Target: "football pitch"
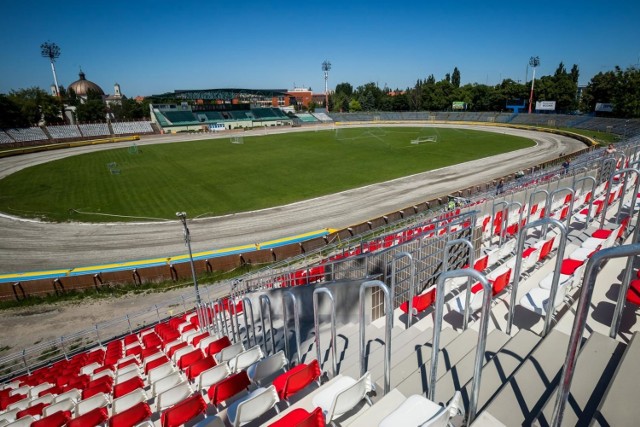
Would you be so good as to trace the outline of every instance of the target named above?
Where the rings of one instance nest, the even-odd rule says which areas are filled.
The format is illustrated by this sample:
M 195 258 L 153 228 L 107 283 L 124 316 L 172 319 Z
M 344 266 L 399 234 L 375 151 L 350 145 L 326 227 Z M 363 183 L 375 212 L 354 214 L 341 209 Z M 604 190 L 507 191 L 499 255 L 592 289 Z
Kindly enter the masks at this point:
M 10 215 L 54 221 L 106 222 L 175 219 L 175 211 L 186 211 L 190 218 L 222 215 L 277 206 L 393 179 L 532 146 L 534 141 L 524 138 L 489 132 L 445 128 L 417 127 L 373 127 L 369 128 L 346 128 L 245 137 L 235 141 L 225 138 L 133 147 L 129 146 L 74 156 L 25 169 L 0 180 L 0 211 Z

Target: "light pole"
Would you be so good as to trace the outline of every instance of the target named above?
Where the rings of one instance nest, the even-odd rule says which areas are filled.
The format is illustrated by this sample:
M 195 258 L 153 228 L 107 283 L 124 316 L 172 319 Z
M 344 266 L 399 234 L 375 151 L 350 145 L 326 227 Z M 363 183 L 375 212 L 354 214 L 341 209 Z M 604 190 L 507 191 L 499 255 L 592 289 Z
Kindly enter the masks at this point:
M 329 72 L 331 69 L 331 63 L 327 60 L 325 60 L 322 64 L 322 70 L 324 74 L 325 86 L 325 107 L 327 112 L 329 111 L 328 96 L 328 80 Z
M 181 221 L 183 225 L 184 229 L 184 235 L 185 243 L 188 249 L 192 274 L 196 296 L 196 300 L 197 304 L 201 303 L 200 293 L 199 292 L 197 279 L 195 269 L 192 252 L 190 241 L 190 233 L 186 221 L 187 216 L 186 212 L 177 212 L 176 215 Z
M 41 57 L 49 58 L 51 65 L 54 81 L 57 96 L 60 97 L 60 89 L 58 83 L 54 64 L 56 59 L 60 56 L 60 50 L 59 46 L 55 43 L 50 42 L 46 42 L 40 45 L 41 51 Z
M 534 88 L 535 77 L 536 67 L 540 65 L 540 60 L 538 56 L 535 56 L 530 58 L 529 64 L 533 69 L 531 88 L 530 95 L 528 113 L 531 114 L 532 112 L 532 104 L 533 100 Z

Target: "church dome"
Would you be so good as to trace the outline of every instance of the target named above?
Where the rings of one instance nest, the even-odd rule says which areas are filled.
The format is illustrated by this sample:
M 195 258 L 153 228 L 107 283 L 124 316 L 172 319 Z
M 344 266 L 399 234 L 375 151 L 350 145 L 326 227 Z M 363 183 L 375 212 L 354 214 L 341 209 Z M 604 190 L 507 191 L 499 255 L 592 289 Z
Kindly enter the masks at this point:
M 80 71 L 79 76 L 79 80 L 72 83 L 68 86 L 68 89 L 73 89 L 76 95 L 80 97 L 86 97 L 89 91 L 93 91 L 100 95 L 104 95 L 104 91 L 95 83 L 86 79 L 84 71 Z

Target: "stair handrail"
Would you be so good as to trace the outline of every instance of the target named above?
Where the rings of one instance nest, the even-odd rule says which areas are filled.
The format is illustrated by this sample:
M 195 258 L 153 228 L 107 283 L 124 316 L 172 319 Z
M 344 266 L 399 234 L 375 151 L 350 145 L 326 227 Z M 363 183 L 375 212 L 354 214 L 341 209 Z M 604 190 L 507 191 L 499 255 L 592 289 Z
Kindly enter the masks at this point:
M 630 212 L 633 212 L 633 208 L 635 204 L 637 195 L 640 188 L 640 170 L 637 168 L 622 168 L 613 173 L 610 179 L 611 181 L 615 176 L 622 175 L 623 177 L 621 199 L 619 203 L 618 210 L 616 216 L 616 223 L 620 223 L 620 217 L 622 212 L 623 204 L 627 189 L 627 174 L 634 173 L 636 177 L 636 181 L 634 187 L 635 191 L 632 196 L 630 206 Z M 610 183 L 609 188 L 612 187 Z
M 622 314 L 631 280 L 631 276 L 633 269 L 634 259 L 629 256 L 624 271 L 624 275 L 622 280 L 617 302 L 614 311 L 613 320 L 610 327 L 610 337 L 615 338 L 618 332 L 622 319 Z M 631 200 L 630 211 L 632 213 L 636 201 L 634 200 L 639 192 L 640 182 L 640 171 L 637 169 L 623 169 L 617 173 L 627 173 L 633 171 L 636 175 L 636 181 L 633 195 Z M 638 243 L 640 236 L 640 211 L 639 209 L 636 219 L 634 231 L 631 243 Z M 623 192 L 623 198 L 620 202 L 621 207 L 624 199 L 624 189 Z
M 443 255 L 442 272 L 448 272 L 448 261 L 450 248 L 455 245 L 460 244 L 468 245 L 469 251 L 468 264 L 470 268 L 474 269 L 475 257 L 475 251 L 473 245 L 469 240 L 460 238 L 448 241 L 445 245 Z M 469 307 L 471 295 L 471 277 L 469 276 L 465 293 L 465 306 L 464 313 L 463 330 L 468 329 Z
M 548 303 L 546 308 L 543 335 L 544 337 L 549 332 L 551 325 L 552 317 L 555 307 L 555 301 L 566 244 L 568 233 L 566 226 L 561 222 L 554 218 L 546 217 L 527 224 L 519 230 L 516 251 L 516 260 L 513 272 L 513 277 L 507 322 L 506 333 L 510 335 L 514 317 L 515 307 L 517 303 L 517 292 L 520 279 L 522 260 L 522 256 L 524 249 L 524 245 L 526 238 L 526 231 L 532 228 L 540 227 L 545 228 L 549 225 L 554 225 L 560 230 L 560 240 L 556 257 L 556 263 L 553 274 Z
M 496 212 L 495 210 L 496 206 L 500 205 L 504 205 L 501 210 L 502 214 L 501 221 L 501 230 L 499 238 L 499 245 L 502 245 L 503 241 L 503 232 L 506 225 L 505 221 L 508 214 L 508 208 L 509 204 L 506 200 L 496 201 L 494 199 L 492 206 L 491 229 L 491 235 L 493 235 L 494 230 L 495 216 Z
M 613 169 L 607 180 L 608 183 L 605 190 L 605 195 L 602 212 L 601 213 L 600 224 L 600 228 L 603 228 L 605 223 L 606 215 L 609 205 L 609 201 L 611 189 L 612 179 L 616 171 L 616 167 L 617 163 L 616 158 L 610 157 L 603 160 L 602 164 L 601 173 L 605 171 L 605 165 L 609 163 L 613 164 Z
M 319 306 L 319 300 L 320 294 L 326 294 L 331 304 L 331 315 L 330 319 L 331 337 L 330 347 L 331 351 L 332 368 L 333 378 L 337 375 L 336 336 L 336 309 L 334 297 L 331 291 L 326 287 L 319 287 L 313 290 L 314 329 L 315 335 L 315 342 L 317 358 L 318 363 L 321 364 L 322 360 L 320 345 Z
M 294 293 L 290 291 L 284 291 L 282 298 L 284 330 L 285 351 L 289 360 L 293 361 L 289 346 L 289 332 L 288 321 L 289 319 L 287 305 L 287 299 L 291 299 L 293 307 L 294 325 L 294 330 L 296 345 L 296 364 L 300 364 L 301 358 L 300 321 L 300 317 L 298 299 Z
M 591 196 L 589 199 L 589 204 L 587 212 L 587 216 L 585 222 L 585 229 L 588 228 L 589 224 L 591 220 L 591 213 L 593 206 L 593 201 L 595 198 L 595 192 L 597 185 L 595 177 L 591 176 L 585 176 L 574 181 L 573 187 L 577 189 L 577 184 L 584 181 L 588 181 L 592 183 L 591 191 Z
M 360 369 L 360 376 L 365 375 L 365 356 L 364 351 L 365 347 L 364 314 L 365 310 L 364 303 L 364 298 L 366 290 L 370 288 L 378 288 L 383 292 L 383 296 L 385 311 L 385 344 L 384 367 L 384 393 L 387 394 L 390 390 L 391 347 L 391 339 L 393 310 L 391 306 L 389 289 L 381 280 L 374 280 L 361 283 L 359 291 L 359 347 Z
M 243 306 L 243 316 L 245 325 L 247 341 L 248 347 L 251 347 L 251 335 L 249 331 L 249 325 L 247 311 L 251 312 L 249 318 L 251 322 L 251 331 L 253 335 L 253 345 L 257 345 L 257 340 L 255 332 L 255 324 L 254 313 L 252 305 L 250 298 L 246 296 L 242 298 Z
M 541 193 L 545 194 L 545 199 L 544 197 L 545 205 L 545 215 L 546 217 L 546 213 L 549 208 L 546 204 L 549 196 L 549 192 L 545 189 L 537 189 L 530 194 L 528 207 L 527 212 L 526 222 L 529 223 L 530 219 L 531 211 L 531 209 L 534 204 L 535 197 L 536 195 Z
M 576 365 L 578 354 L 578 350 L 586 325 L 586 321 L 593 294 L 597 276 L 600 271 L 602 262 L 606 259 L 627 257 L 632 258 L 640 254 L 640 244 L 636 243 L 627 245 L 603 249 L 592 255 L 587 262 L 583 278 L 583 282 L 571 332 L 571 334 L 563 367 L 554 408 L 552 420 L 552 426 L 558 427 L 562 425 L 564 411 L 569 395 L 572 380 Z
M 442 327 L 444 310 L 444 284 L 447 279 L 462 277 L 470 277 L 478 281 L 482 286 L 484 291 L 478 335 L 474 365 L 472 389 L 469 407 L 467 425 L 471 424 L 475 417 L 476 413 L 485 351 L 492 296 L 492 287 L 485 275 L 472 268 L 460 269 L 443 272 L 438 278 L 436 290 L 435 318 L 433 330 L 431 360 L 430 383 L 428 391 L 428 398 L 433 401 L 435 398 L 435 392 L 437 376 L 438 360 L 438 355 L 440 348 L 440 336 Z
M 565 187 L 558 188 L 549 194 L 549 205 L 552 206 L 554 197 L 557 194 L 565 192 L 571 195 L 571 198 L 569 204 L 569 211 L 566 218 L 566 228 L 569 229 L 573 210 L 575 195 L 575 189 L 569 186 Z
M 267 314 L 270 326 L 269 331 L 270 331 L 272 355 L 276 353 L 276 352 L 273 323 L 272 318 L 271 300 L 268 295 L 262 294 L 259 298 L 259 306 L 260 310 L 259 312 L 262 329 L 263 341 L 264 346 L 265 354 L 269 355 L 267 347 L 267 338 L 265 326 L 265 312 L 264 307 L 267 307 L 266 315 Z
M 237 311 L 234 297 L 230 296 L 228 299 L 228 303 L 229 319 L 234 342 L 238 342 L 241 341 L 240 331 L 239 324 L 237 318 Z M 233 323 L 235 318 L 235 324 Z
M 416 270 L 413 257 L 409 252 L 404 251 L 394 254 L 391 264 L 390 292 L 390 303 L 395 309 L 395 292 L 396 284 L 397 262 L 404 258 L 408 259 L 410 271 L 409 296 L 408 303 L 408 315 L 406 325 L 407 329 L 412 325 L 412 319 L 413 299 L 415 295 Z M 393 328 L 393 316 L 390 323 Z

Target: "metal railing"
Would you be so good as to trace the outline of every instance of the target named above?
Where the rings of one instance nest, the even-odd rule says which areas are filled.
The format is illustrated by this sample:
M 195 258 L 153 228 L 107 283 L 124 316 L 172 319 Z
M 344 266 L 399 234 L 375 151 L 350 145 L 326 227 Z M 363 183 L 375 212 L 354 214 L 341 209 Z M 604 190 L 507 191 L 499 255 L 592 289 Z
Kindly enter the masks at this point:
M 284 336 L 285 352 L 290 362 L 293 362 L 293 356 L 290 349 L 289 338 L 289 311 L 287 307 L 287 299 L 291 300 L 293 308 L 294 326 L 294 331 L 296 347 L 296 366 L 301 362 L 301 349 L 300 326 L 300 317 L 298 300 L 295 294 L 290 291 L 284 291 L 282 298 L 284 330 Z
M 469 268 L 473 269 L 475 261 L 475 250 L 472 243 L 466 239 L 454 239 L 446 243 L 444 250 L 442 272 L 444 273 L 448 271 L 449 256 L 450 248 L 458 244 L 467 246 L 468 250 L 468 262 Z M 469 276 L 465 293 L 465 302 L 463 326 L 464 331 L 468 328 L 469 310 L 471 291 L 471 276 Z
M 375 281 L 368 281 L 361 284 L 359 291 L 359 349 L 360 371 L 360 376 L 364 375 L 366 371 L 365 367 L 366 363 L 365 352 L 365 310 L 364 303 L 365 293 L 367 289 L 374 288 L 380 289 L 384 293 L 385 315 L 385 343 L 384 366 L 384 395 L 390 391 L 391 359 L 391 339 L 393 311 L 391 304 L 389 289 L 383 282 L 377 280 Z
M 271 345 L 272 350 L 271 354 L 276 354 L 275 337 L 272 316 L 271 301 L 268 295 L 264 294 L 259 296 L 260 319 L 262 330 L 263 342 L 265 354 L 268 355 L 270 354 L 267 348 L 267 334 L 266 330 L 265 317 L 268 317 L 269 323 L 269 329 Z M 267 308 L 265 312 L 265 305 Z
M 331 338 L 330 342 L 332 370 L 333 377 L 337 376 L 337 365 L 336 346 L 337 342 L 336 337 L 336 310 L 335 301 L 333 295 L 329 289 L 325 287 L 321 287 L 314 289 L 313 294 L 314 326 L 316 351 L 317 361 L 322 365 L 323 358 L 321 352 L 320 332 L 319 315 L 319 300 L 320 294 L 326 295 L 329 299 L 331 308 L 330 327 Z
M 408 279 L 408 309 L 406 327 L 408 328 L 412 325 L 412 320 L 413 298 L 415 294 L 416 278 L 416 270 L 413 257 L 409 252 L 399 252 L 394 255 L 391 263 L 392 267 L 390 289 L 390 300 L 395 301 L 396 282 L 398 273 L 398 263 L 405 258 L 409 264 L 400 271 L 404 271 L 409 270 Z M 393 319 L 392 317 L 391 322 L 393 327 Z

